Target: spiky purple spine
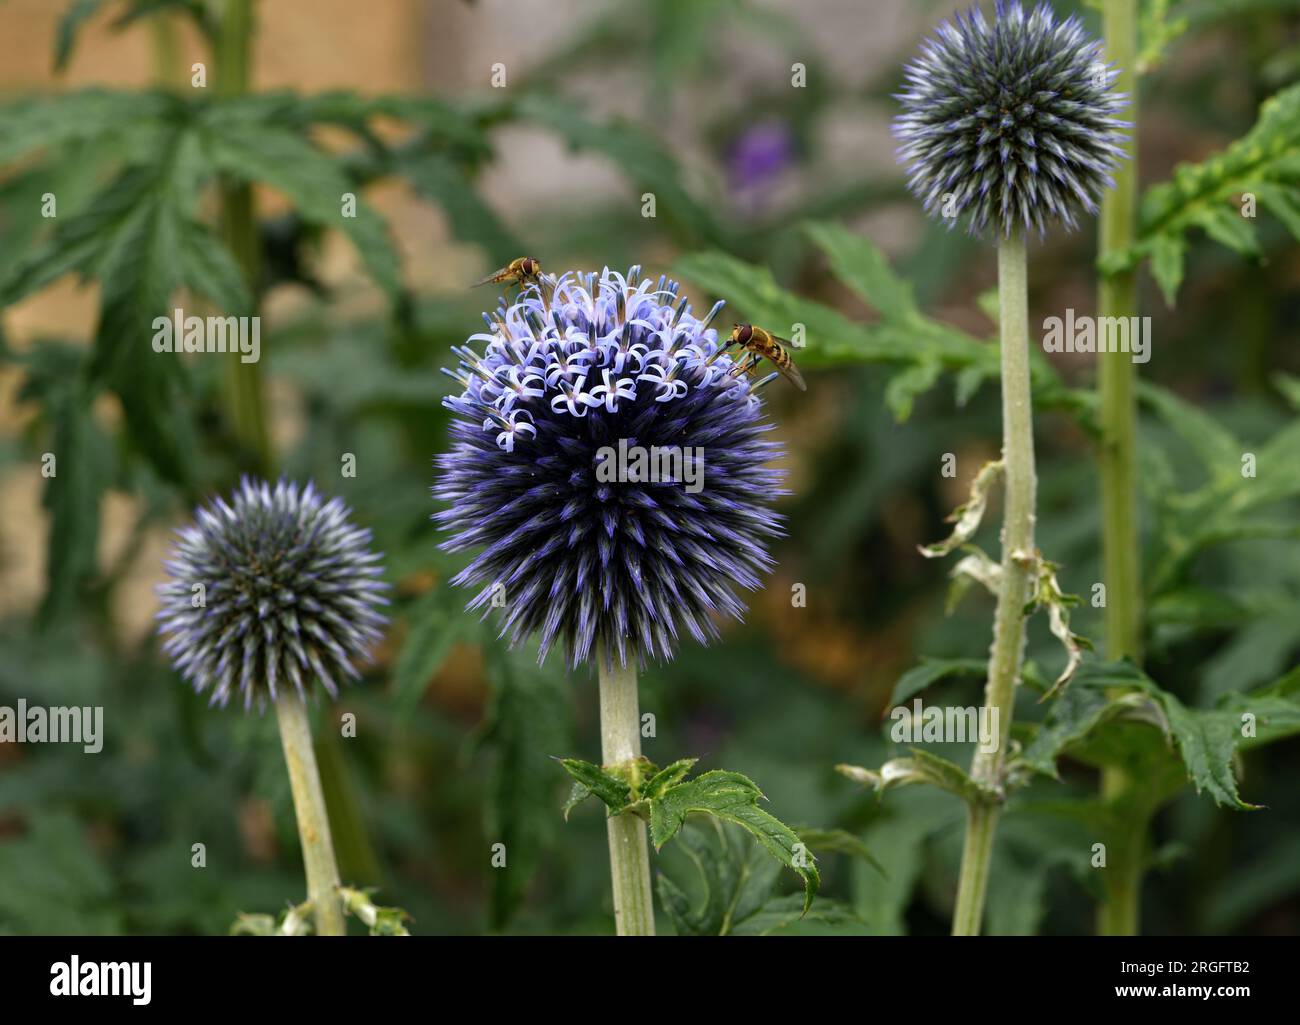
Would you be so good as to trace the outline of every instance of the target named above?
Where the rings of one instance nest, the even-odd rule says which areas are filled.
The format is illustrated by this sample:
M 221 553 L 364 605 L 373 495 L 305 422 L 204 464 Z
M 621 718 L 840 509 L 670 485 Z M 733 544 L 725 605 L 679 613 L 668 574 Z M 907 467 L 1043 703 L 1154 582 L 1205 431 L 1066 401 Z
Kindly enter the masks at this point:
M 497 584 L 506 602 L 501 634 L 513 645 L 539 633 L 541 660 L 558 639 L 576 668 L 601 647 L 619 661 L 672 658 L 681 626 L 702 644 L 717 634 L 714 613 L 740 618 L 744 610 L 734 588 L 756 589 L 772 562 L 764 542 L 781 534 L 780 518 L 768 505 L 781 491 L 782 472 L 767 465 L 782 453 L 779 444 L 762 438 L 772 425 L 762 417 L 761 403 L 728 354 L 718 355 L 717 332 L 708 326 L 723 303 L 702 320 L 693 316 L 675 281 L 637 281 L 639 267 L 627 273 L 565 274 L 485 317 L 491 332 L 470 337 L 487 345 L 482 356 L 465 346 L 455 376 L 465 390 L 443 401 L 454 413 L 451 449 L 435 459 L 440 475 L 432 493 L 450 506 L 433 517 L 452 537 L 441 546 L 449 551 L 483 549 L 452 582 L 483 587 L 467 608 L 488 610 Z M 624 438 L 630 445 L 704 448 L 704 489 L 692 495 L 678 482 L 598 482 L 597 451 Z
M 1041 4 L 1028 13 L 1017 0 L 999 0 L 991 24 L 977 8 L 940 25 L 935 36 L 922 44 L 922 55 L 905 67 L 905 90 L 896 96 L 904 109 L 893 125 L 901 159 L 909 171 L 909 186 L 929 214 L 947 217 L 950 226 L 964 215 L 970 234 L 985 235 L 991 229 L 1008 238 L 1018 226 L 1043 233 L 1052 218 L 1074 228 L 1079 211 L 1095 214 L 1102 190 L 1115 185 L 1111 174 L 1124 154 L 1121 145 L 1125 123 L 1112 116 L 1125 105 L 1126 96 L 1111 89 L 1118 70 L 1104 62 L 1102 43 L 1090 38 L 1076 16 L 1059 22 L 1049 5 Z
M 379 555 L 369 549 L 371 531 L 350 524 L 348 509 L 338 497 L 327 500 L 309 482 L 304 488 L 283 479 L 274 487 L 244 477 L 229 502 L 218 496 L 196 511 L 194 521 L 180 529 L 165 567 L 171 579 L 155 588 L 163 604 L 157 616 L 165 654 L 199 693 L 211 689 L 211 703 L 225 705 L 235 691 L 243 695 L 245 709 L 274 700 L 286 682 L 305 698 L 315 679 L 334 697 L 343 677 L 357 678 L 356 666 L 380 637 L 385 618 L 375 607 L 386 603 Z M 195 607 L 195 584 L 203 584 L 202 605 Z

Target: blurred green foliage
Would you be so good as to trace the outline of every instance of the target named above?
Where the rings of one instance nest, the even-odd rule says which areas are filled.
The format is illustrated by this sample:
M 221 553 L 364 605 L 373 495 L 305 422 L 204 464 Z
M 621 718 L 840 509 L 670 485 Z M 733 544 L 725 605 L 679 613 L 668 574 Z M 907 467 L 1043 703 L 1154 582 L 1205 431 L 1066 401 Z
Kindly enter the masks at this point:
M 148 324 L 182 285 L 229 312 L 256 309 L 271 288 L 301 287 L 315 296 L 311 309 L 262 339 L 267 376 L 294 396 L 301 423 L 280 467 L 342 496 L 374 531 L 397 595 L 392 636 L 365 682 L 314 712 L 344 880 L 412 913 L 414 933 L 610 931 L 604 824 L 593 801 L 561 828 L 567 778 L 549 756 L 597 751 L 595 681 L 502 649 L 445 582 L 461 563 L 440 553 L 429 517 L 430 455 L 445 446 L 445 353 L 479 324 L 481 294 L 411 295 L 385 223 L 363 201 L 367 187 L 397 179 L 446 212 L 452 232 L 495 265 L 529 250 L 554 266 L 620 264 L 667 251 L 701 306 L 715 293 L 758 323 L 807 325 L 811 402 L 775 391 L 770 396 L 796 471 L 779 571 L 746 624 L 642 677 L 642 707 L 657 717 L 646 755 L 663 763 L 686 751 L 757 780 L 783 819 L 812 827 L 824 895 L 800 921 L 798 883 L 731 828 L 692 820 L 657 860 L 661 926 L 681 932 L 945 932 L 961 843 L 962 805 L 951 794 L 910 786 L 879 800 L 833 772 L 836 762 L 877 765 L 898 754 L 879 718 L 897 700 L 977 704 L 990 605 L 972 596 L 946 615 L 944 570 L 915 554 L 958 501 L 936 470 L 949 450 L 971 471 L 996 452 L 999 419 L 993 326 L 968 314 L 991 282 L 981 247 L 931 224 L 893 261 L 860 230 L 877 213 L 906 209 L 900 180 L 866 181 L 829 172 L 817 126 L 830 112 L 887 115 L 901 59 L 837 82 L 821 74 L 811 43 L 757 4 L 649 0 L 639 20 L 609 8 L 503 95 L 440 97 L 268 94 L 207 101 L 160 90 L 21 96 L 0 103 L 0 304 L 9 305 L 74 271 L 100 285 L 100 313 L 92 339 L 47 338 L 0 354 L 22 370 L 22 402 L 36 414 L 21 440 L 0 445 L 0 476 L 59 455 L 42 500 L 50 521 L 42 611 L 0 624 L 0 703 L 103 704 L 107 736 L 98 756 L 68 746 L 0 747 L 0 932 L 226 932 L 237 913 L 281 911 L 303 896 L 291 804 L 270 719 L 204 709 L 148 642 L 123 643 L 124 602 L 142 600 L 131 575 L 149 536 L 237 477 L 243 462 L 211 362 L 137 358 Z M 1167 292 L 1176 246 L 1182 283 L 1177 310 L 1146 297 L 1158 338 L 1144 393 L 1142 504 L 1149 660 L 1130 690 L 1154 696 L 1169 726 L 1224 722 L 1257 697 L 1293 707 L 1300 636 L 1299 451 L 1296 378 L 1300 291 L 1289 199 L 1272 202 L 1250 245 L 1206 246 L 1184 228 L 1211 224 L 1177 211 L 1195 174 L 1198 204 L 1256 183 L 1242 165 L 1291 190 L 1299 176 L 1292 144 L 1265 167 L 1240 148 L 1147 193 L 1145 251 Z M 1120 718 L 1096 696 L 1117 683 L 1095 664 L 1058 705 L 1038 706 L 1029 690 L 1016 713 L 1025 758 L 1046 771 L 1013 797 L 999 838 L 989 896 L 989 932 L 1060 933 L 1091 928 L 1096 765 L 1128 757 L 1163 775 L 1143 918 L 1148 932 L 1295 932 L 1300 921 L 1300 744 L 1229 743 L 1207 727 L 1199 763 L 1156 722 Z M 1259 143 L 1259 103 L 1282 90 L 1267 136 L 1295 140 L 1297 62 L 1275 48 L 1295 4 L 1259 3 L 1234 21 L 1224 3 L 1149 4 L 1149 103 L 1194 137 L 1151 163 L 1193 162 L 1243 136 Z M 1100 573 L 1088 373 L 1038 359 L 1041 548 L 1063 564 L 1062 587 L 1086 596 Z M 496 212 L 478 187 L 501 129 L 531 125 L 618 168 L 628 200 L 535 210 L 514 224 Z M 812 183 L 796 199 L 750 211 L 727 202 L 728 147 L 748 125 L 784 118 L 795 140 L 788 172 Z M 208 196 L 227 177 L 270 185 L 293 209 L 259 224 L 262 274 L 249 282 L 216 234 Z M 810 88 L 717 99 L 717 35 L 725 29 L 810 67 Z M 310 270 L 326 232 L 342 230 L 388 303 L 381 315 L 347 316 Z M 1033 308 L 1067 305 L 1092 283 L 1091 238 L 1057 239 L 1035 256 Z M 568 77 L 609 63 L 642 76 L 642 117 L 596 118 L 568 90 Z M 163 6 L 206 15 L 202 3 L 73 3 L 56 49 L 65 64 L 80 26 L 99 6 L 117 7 L 124 29 Z M 102 560 L 101 507 L 110 492 L 136 498 L 129 536 L 110 565 Z M 714 98 L 717 116 L 698 139 L 668 130 L 673 101 Z M 1036 621 L 1028 650 L 1034 667 L 1057 666 L 1060 647 Z M 1227 50 L 1221 62 L 1181 63 L 1197 36 Z M 1238 813 L 1195 794 L 1187 772 L 1224 804 L 1239 799 L 1267 810 Z M 1101 617 L 1085 603 L 1073 626 L 1096 638 Z M 1220 63 L 1230 59 L 1244 90 L 1220 90 Z M 57 229 L 38 215 L 43 193 L 58 194 Z M 338 218 L 339 195 L 363 196 L 354 222 Z M 121 423 L 96 414 L 101 394 L 120 399 Z M 319 127 L 342 129 L 343 149 L 322 148 Z M 656 193 L 659 217 L 638 216 L 640 192 Z M 808 608 L 787 607 L 793 581 L 807 584 Z M 339 477 L 339 452 L 356 454 L 358 477 Z M 342 713 L 357 715 L 357 738 L 338 739 Z M 1241 478 L 1242 453 L 1258 455 L 1257 478 Z M 490 867 L 492 843 L 508 848 L 508 868 Z M 937 746 L 931 753 L 965 765 L 969 752 Z M 206 869 L 191 867 L 192 844 L 206 844 Z

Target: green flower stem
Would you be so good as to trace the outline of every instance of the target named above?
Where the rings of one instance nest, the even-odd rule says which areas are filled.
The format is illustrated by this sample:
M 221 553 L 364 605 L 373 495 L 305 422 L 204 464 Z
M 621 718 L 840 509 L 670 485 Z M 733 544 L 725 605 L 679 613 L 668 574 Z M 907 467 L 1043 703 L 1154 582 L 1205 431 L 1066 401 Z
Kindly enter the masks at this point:
M 646 827 L 642 819 L 631 813 L 608 817 L 607 823 L 616 928 L 617 935 L 655 935 L 655 929 Z M 640 724 L 636 668 L 630 663 L 624 666 L 606 662 L 606 652 L 597 651 L 603 763 L 607 768 L 628 763 L 641 756 Z
M 154 14 L 150 20 L 155 81 L 164 88 L 178 90 L 185 82 L 178 61 L 178 43 L 176 27 L 170 11 L 163 9 Z
M 1102 437 L 1100 460 L 1106 600 L 1105 617 L 1108 658 L 1141 657 L 1141 631 L 1140 566 L 1137 533 L 1135 446 L 1136 434 L 1135 365 L 1127 352 L 1098 353 L 1098 381 Z M 1100 244 L 1102 254 L 1129 248 L 1135 240 L 1137 189 L 1136 156 L 1131 139 L 1125 144 L 1129 156 L 1115 173 L 1116 187 L 1104 196 L 1101 213 Z M 1127 118 L 1136 123 L 1136 23 L 1135 0 L 1105 0 L 1104 29 L 1108 58 L 1122 69 L 1116 87 L 1131 97 Z M 1100 317 L 1131 317 L 1137 315 L 1136 270 L 1100 278 L 1097 309 Z
M 999 740 L 992 752 L 977 751 L 970 770 L 973 780 L 999 789 L 1023 655 L 1025 632 L 1024 608 L 1030 596 L 1035 560 L 1034 531 L 1036 492 L 1029 352 L 1026 255 L 1024 238 L 1018 235 L 1001 241 L 998 252 L 1005 492 L 1001 576 L 984 704 L 998 712 Z M 954 935 L 977 935 L 980 931 L 999 807 L 992 800 L 971 802 L 952 929 Z
M 953 916 L 952 936 L 974 936 L 980 934 L 994 837 L 1000 810 L 996 805 L 984 802 L 971 802 L 967 812 L 967 825 L 958 884 L 958 894 Z
M 1136 368 L 1128 353 L 1098 353 L 1098 386 L 1102 437 L 1099 457 L 1104 571 L 1106 590 L 1105 625 L 1107 657 L 1141 659 L 1142 615 L 1136 496 Z M 1141 874 L 1148 820 L 1125 815 L 1125 836 L 1113 838 L 1110 862 L 1104 875 L 1104 898 L 1098 910 L 1098 933 L 1127 936 L 1137 932 Z M 1107 59 L 1121 70 L 1116 87 L 1130 96 L 1127 120 L 1137 123 L 1137 39 L 1136 0 L 1104 0 L 1103 25 Z M 1134 127 L 1125 146 L 1129 156 L 1115 173 L 1116 187 L 1103 198 L 1100 227 L 1101 254 L 1132 246 L 1136 235 L 1137 177 Z M 1130 318 L 1138 314 L 1136 271 L 1100 278 L 1097 316 Z M 1102 798 L 1113 806 L 1123 799 L 1132 784 L 1124 768 L 1112 766 L 1103 770 Z
M 340 879 L 334 853 L 328 817 L 312 742 L 310 722 L 304 701 L 296 692 L 285 690 L 277 700 L 276 707 L 282 744 L 290 781 L 303 857 L 309 900 L 312 905 L 317 935 L 346 935 L 340 893 Z
M 225 360 L 224 404 L 240 447 L 242 469 L 267 477 L 273 475 L 275 459 L 266 412 L 265 394 L 260 364 Z M 293 783 L 309 887 L 314 901 L 313 862 L 335 888 L 339 879 L 324 800 L 322 779 L 307 731 L 300 764 L 311 778 Z M 224 97 L 240 96 L 250 91 L 255 0 L 221 0 L 215 53 L 217 93 Z M 329 771 L 325 781 L 341 833 L 341 846 L 360 879 L 376 879 L 378 872 L 377 862 L 362 825 L 356 801 L 348 789 L 337 742 L 327 733 L 322 739 L 322 760 Z M 254 297 L 255 313 L 261 253 L 253 191 L 247 184 L 224 181 L 219 188 L 221 235 L 243 270 Z M 323 905 L 316 902 L 318 934 L 343 934 L 342 915 L 335 890 L 329 890 Z M 305 803 L 313 799 L 311 818 L 321 825 L 316 834 L 323 837 L 324 854 L 310 854 L 303 818 Z M 285 738 L 285 713 L 280 701 L 281 732 Z M 292 779 L 295 764 L 284 741 Z
M 226 360 L 224 385 L 227 405 L 236 437 L 243 448 L 246 467 L 264 476 L 270 473 L 273 457 L 265 410 L 264 391 L 260 363 L 245 363 L 241 360 Z M 217 93 L 224 98 L 248 93 L 251 77 L 251 51 L 253 20 L 253 0 L 223 0 L 216 56 Z M 226 181 L 220 187 L 221 232 L 224 240 L 243 269 L 251 290 L 256 294 L 260 260 L 253 193 L 249 184 Z

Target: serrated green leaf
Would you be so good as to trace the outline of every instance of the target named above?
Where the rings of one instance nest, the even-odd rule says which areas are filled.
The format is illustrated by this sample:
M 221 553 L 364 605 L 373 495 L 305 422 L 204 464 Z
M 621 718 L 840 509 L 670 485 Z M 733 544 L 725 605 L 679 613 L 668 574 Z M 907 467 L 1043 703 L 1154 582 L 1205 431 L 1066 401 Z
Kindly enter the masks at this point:
M 895 273 L 882 251 L 863 235 L 855 234 L 836 222 L 810 222 L 804 226 L 805 230 L 827 257 L 833 274 L 886 320 L 915 323 L 921 319 L 910 284 Z
M 1273 739 L 1300 731 L 1300 703 L 1264 691 L 1253 695 L 1230 694 L 1219 706 L 1209 709 L 1188 708 L 1177 697 L 1166 691 L 1130 662 L 1084 664 L 1077 675 L 1072 690 L 1080 692 L 1052 707 L 1043 730 L 1022 757 L 1039 770 L 1052 758 L 1095 733 L 1100 724 L 1120 716 L 1146 722 L 1163 732 L 1181 765 L 1177 776 L 1210 795 L 1220 805 L 1245 810 L 1257 807 L 1241 800 L 1233 768 L 1234 754 L 1250 740 Z M 1244 715 L 1254 716 L 1256 738 L 1243 737 Z
M 650 802 L 650 831 L 652 843 L 658 850 L 680 830 L 689 813 L 707 814 L 745 828 L 772 857 L 798 874 L 805 881 L 804 907 L 809 907 L 820 881 L 813 856 L 792 830 L 756 805 L 763 796 L 756 784 L 742 774 L 723 770 L 713 770 L 686 782 L 680 782 L 666 789 L 662 796 Z
M 25 832 L 0 844 L 0 873 L 7 882 L 0 890 L 0 916 L 10 928 L 24 934 L 38 934 L 45 930 L 66 935 L 118 935 L 126 926 L 124 913 L 115 897 L 114 878 L 94 845 L 84 843 L 84 823 L 66 810 L 35 810 L 27 818 Z
M 455 237 L 482 246 L 493 268 L 504 265 L 529 251 L 513 231 L 502 222 L 495 212 L 482 198 L 465 172 L 444 155 L 437 153 L 425 153 L 403 160 L 396 170 L 409 179 L 417 191 L 438 203 L 445 212 Z
M 39 398 L 52 429 L 49 453 L 54 456 L 54 474 L 46 480 L 42 503 L 50 516 L 46 570 L 47 586 L 39 618 L 46 626 L 67 614 L 76 595 L 96 576 L 101 496 L 109 478 L 101 432 L 92 415 L 93 390 L 88 380 L 85 351 L 68 346 L 45 344 L 24 357 L 29 373 L 20 398 Z
M 681 169 L 671 153 L 641 127 L 631 121 L 619 119 L 602 122 L 593 121 L 579 106 L 553 96 L 528 94 L 517 102 L 517 113 L 523 120 L 555 133 L 573 149 L 600 153 L 615 163 L 641 193 L 651 192 L 655 195 L 657 216 L 663 217 L 688 243 L 717 242 L 723 233 L 709 207 L 697 201 L 683 185 Z
M 1288 666 L 1290 654 L 1300 648 L 1300 602 L 1291 602 L 1259 613 L 1241 628 L 1223 648 L 1203 664 L 1203 683 L 1200 694 L 1203 700 L 1214 701 L 1234 691 L 1244 691 L 1274 678 Z
M 162 92 L 121 92 L 98 89 L 89 89 L 52 96 L 31 96 L 0 104 L 0 165 L 8 165 L 35 152 L 67 144 L 114 136 L 120 139 L 141 137 L 160 144 L 172 131 L 166 120 L 181 107 L 181 101 Z
M 671 919 L 678 935 L 766 935 L 787 931 L 864 935 L 867 929 L 850 908 L 838 902 L 821 900 L 806 913 L 801 894 L 777 895 L 774 889 L 781 866 L 741 830 L 710 818 L 707 824 L 686 826 L 677 836 L 675 848 L 688 858 L 695 870 L 695 879 L 683 879 L 681 884 L 666 872 L 660 872 L 655 882 L 660 904 Z
M 398 655 L 393 671 L 392 693 L 395 712 L 399 720 L 409 717 L 423 696 L 430 682 L 441 667 L 454 644 L 475 635 L 475 624 L 462 614 L 460 597 L 457 590 L 442 582 L 412 604 L 407 615 L 409 629 Z
M 556 832 L 553 810 L 557 777 L 544 769 L 551 752 L 564 749 L 570 742 L 570 719 L 567 682 L 558 667 L 538 666 L 531 654 L 523 651 L 505 652 L 489 645 L 484 649 L 491 693 L 481 745 L 494 754 L 486 811 L 486 831 L 489 842 L 503 842 L 510 856 L 506 867 L 492 873 L 489 919 L 494 928 L 502 928 L 515 913 L 535 876 L 543 854 Z
M 180 256 L 181 264 L 181 280 L 192 292 L 208 297 L 220 312 L 233 316 L 247 316 L 253 313 L 253 298 L 242 268 L 223 240 L 204 225 L 191 221 L 183 234 Z
M 819 899 L 816 906 L 806 911 L 797 893 L 772 899 L 752 915 L 742 920 L 732 929 L 731 936 L 765 936 L 783 933 L 795 928 L 800 934 L 869 935 L 868 928 L 850 907 L 836 900 L 825 898 Z M 824 927 L 819 929 L 810 929 L 811 925 Z
M 886 387 L 885 394 L 886 404 L 893 414 L 897 422 L 902 423 L 910 418 L 916 398 L 930 391 L 940 378 L 943 368 L 937 360 L 922 360 L 891 377 Z
M 575 780 L 589 791 L 591 795 L 598 797 L 613 813 L 620 813 L 631 803 L 634 797 L 632 790 L 627 782 L 607 772 L 599 766 L 577 759 L 561 759 L 560 764 Z
M 1146 75 L 1162 63 L 1167 49 L 1188 30 L 1190 22 L 1187 17 L 1172 17 L 1170 12 L 1171 0 L 1146 0 L 1137 5 L 1140 45 L 1135 70 L 1138 75 Z
M 172 295 L 181 282 L 181 269 L 176 257 L 189 224 L 178 209 L 175 190 L 180 179 L 169 177 L 183 150 L 178 139 L 172 162 L 165 166 L 110 240 L 94 269 L 101 282 L 101 304 L 91 371 L 120 395 L 131 440 L 165 479 L 187 485 L 194 477 L 192 454 L 196 446 L 192 413 L 186 400 L 187 375 L 177 353 L 154 353 L 150 347 L 155 317 L 168 315 Z
M 74 0 L 68 6 L 60 20 L 57 28 L 54 65 L 56 72 L 63 71 L 70 60 L 76 41 L 76 37 L 82 25 L 96 15 L 106 0 Z
M 976 659 L 938 659 L 922 656 L 920 664 L 904 673 L 896 682 L 889 700 L 890 706 L 898 706 L 938 681 L 950 676 L 963 675 L 984 676 L 987 672 L 987 661 Z
M 837 311 L 812 301 L 803 299 L 780 287 L 767 269 L 750 265 L 728 254 L 712 252 L 685 256 L 673 266 L 676 274 L 714 294 L 726 297 L 730 314 L 737 319 L 743 316 L 783 337 L 790 337 L 796 324 L 804 325 L 806 347 L 800 350 L 799 363 L 813 367 L 855 361 L 910 361 L 913 351 L 908 349 L 903 338 L 895 334 L 858 325 Z
M 399 307 L 406 302 L 397 255 L 385 221 L 357 195 L 358 189 L 332 159 L 292 129 L 270 120 L 258 120 L 266 111 L 256 103 L 237 99 L 220 102 L 204 112 L 197 123 L 204 151 L 213 165 L 237 181 L 266 184 L 286 195 L 305 221 L 340 230 L 351 240 L 372 278 Z M 344 194 L 356 194 L 355 216 L 343 216 Z
M 1291 184 L 1264 182 L 1254 184 L 1254 193 L 1261 204 L 1279 219 L 1295 238 L 1300 239 L 1300 189 Z
M 573 809 L 593 796 L 592 791 L 580 782 L 575 782 L 572 786 L 569 794 L 562 807 L 563 816 L 566 822 Z
M 1170 180 L 1149 188 L 1141 199 L 1138 243 L 1121 253 L 1108 254 L 1098 265 L 1107 274 L 1129 270 L 1145 258 L 1152 258 L 1154 272 L 1168 303 L 1172 306 L 1181 277 L 1186 234 L 1198 226 L 1214 240 L 1240 254 L 1253 257 L 1259 252 L 1254 227 L 1243 213 L 1241 196 L 1256 195 L 1294 233 L 1300 224 L 1291 195 L 1300 180 L 1300 83 L 1283 90 L 1262 103 L 1257 122 L 1243 137 L 1199 164 L 1180 164 Z
M 1072 687 L 1063 692 L 1054 703 L 1044 723 L 1035 728 L 1032 740 L 1024 747 L 1020 760 L 1032 770 L 1059 779 L 1056 761 L 1071 746 L 1086 737 L 1102 722 L 1132 710 L 1134 706 L 1132 699 L 1111 699 L 1103 692 L 1089 687 Z
M 1190 223 L 1203 229 L 1209 237 L 1241 255 L 1253 258 L 1259 255 L 1258 241 L 1254 228 L 1238 209 L 1216 206 L 1200 208 L 1189 216 Z
M 1163 544 L 1150 577 L 1150 590 L 1157 600 L 1167 591 L 1183 586 L 1186 570 L 1197 555 L 1210 546 L 1231 541 L 1261 538 L 1292 538 L 1300 536 L 1300 528 L 1291 517 L 1266 518 L 1259 513 L 1260 508 L 1300 496 L 1300 462 L 1293 457 L 1300 445 L 1300 419 L 1293 419 L 1264 444 L 1250 445 L 1232 435 L 1206 412 L 1168 392 L 1148 384 L 1139 384 L 1139 397 L 1184 440 L 1209 471 L 1209 479 L 1197 489 L 1181 492 L 1173 488 L 1168 460 L 1152 450 L 1143 458 L 1151 479 L 1147 492 L 1161 511 Z M 1254 458 L 1254 476 L 1246 475 L 1244 458 L 1249 452 Z
M 13 266 L 0 287 L 0 305 L 13 304 L 42 289 L 67 274 L 77 272 L 87 277 L 102 273 L 105 264 L 131 240 L 143 222 L 156 215 L 160 182 L 157 174 L 141 167 L 125 171 L 95 196 L 84 211 L 60 220 L 57 229 L 47 242 Z
M 694 889 L 703 891 L 696 907 L 683 887 L 664 871 L 657 874 L 656 885 L 661 905 L 672 921 L 678 935 L 726 935 L 773 898 L 775 885 L 782 867 L 759 844 L 750 840 L 737 827 L 725 825 L 717 819 L 710 819 L 697 825 L 688 825 L 677 834 L 676 846 L 692 863 L 697 877 Z
M 1300 377 L 1282 372 L 1278 372 L 1272 376 L 1272 383 L 1283 395 L 1294 411 L 1300 412 Z
M 1185 239 L 1180 235 L 1158 235 L 1151 242 L 1151 260 L 1152 272 L 1166 302 L 1171 308 L 1175 306 L 1177 293 L 1184 275 L 1184 263 L 1187 246 Z
M 1300 698 L 1300 664 L 1269 685 L 1254 692 L 1254 696 L 1265 697 Z
M 972 779 L 967 772 L 949 760 L 920 748 L 910 747 L 910 757 L 897 758 L 884 763 L 879 770 L 869 770 L 861 767 L 842 764 L 835 769 L 848 778 L 879 793 L 896 786 L 927 784 L 953 794 L 968 802 L 989 801 L 999 797 L 995 792 Z
M 90 371 L 92 381 L 105 383 L 120 396 L 131 441 L 165 479 L 187 485 L 193 474 L 194 424 L 186 390 L 187 374 L 183 362 L 174 354 L 152 352 L 153 318 L 170 313 L 172 293 L 185 281 L 186 257 L 211 241 L 211 234 L 189 216 L 205 173 L 188 119 L 175 117 L 153 164 L 127 167 L 83 209 L 62 222 L 46 244 L 14 267 L 0 286 L 0 303 L 12 303 L 72 271 L 99 280 L 101 304 Z M 207 257 L 203 268 L 214 272 L 211 281 L 191 277 L 191 285 L 207 296 L 209 287 L 227 297 L 239 295 L 229 266 L 222 266 L 223 249 Z M 169 106 L 175 115 L 184 108 Z
M 1240 476 L 1241 456 L 1244 450 L 1242 443 L 1209 414 L 1169 391 L 1153 384 L 1142 382 L 1139 386 L 1139 396 L 1191 449 L 1214 478 L 1232 474 Z
M 896 412 L 909 412 L 909 403 L 944 371 L 959 374 L 960 398 L 968 398 L 983 380 L 1000 380 L 998 345 L 980 341 L 955 328 L 916 313 L 873 324 L 857 324 L 835 309 L 797 296 L 778 285 L 768 269 L 751 265 L 728 254 L 707 251 L 682 257 L 674 266 L 675 275 L 727 300 L 734 318 L 749 320 L 787 338 L 802 324 L 805 344 L 797 356 L 801 367 L 816 368 L 859 363 L 882 363 L 904 368 L 892 392 Z M 1047 408 L 1065 408 L 1075 413 L 1090 430 L 1093 423 L 1091 396 L 1065 387 L 1049 361 L 1036 349 L 1030 361 L 1035 401 Z M 892 302 L 898 302 L 897 293 L 890 293 L 889 279 L 877 276 L 871 286 L 878 294 L 893 294 Z
M 686 758 L 675 761 L 663 769 L 652 774 L 639 789 L 637 796 L 651 800 L 661 799 L 667 789 L 677 784 L 687 776 L 694 765 L 698 762 L 698 758 Z
M 808 847 L 817 852 L 842 853 L 862 860 L 871 865 L 883 875 L 884 868 L 861 838 L 843 829 L 826 829 L 811 827 L 797 827 L 795 831 Z

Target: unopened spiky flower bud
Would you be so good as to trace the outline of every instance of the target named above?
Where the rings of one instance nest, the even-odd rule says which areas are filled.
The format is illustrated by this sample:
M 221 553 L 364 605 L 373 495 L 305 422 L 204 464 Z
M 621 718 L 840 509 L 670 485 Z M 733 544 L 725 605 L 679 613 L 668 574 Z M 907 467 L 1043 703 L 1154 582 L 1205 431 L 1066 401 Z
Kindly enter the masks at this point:
M 366 657 L 385 620 L 375 607 L 385 603 L 379 555 L 369 550 L 371 531 L 351 525 L 347 508 L 339 498 L 326 500 L 310 483 L 303 488 L 283 479 L 274 487 L 245 478 L 228 502 L 220 496 L 196 511 L 194 522 L 180 529 L 169 559 L 164 564 L 171 579 L 157 588 L 162 604 L 158 616 L 166 654 L 198 692 L 211 691 L 211 702 L 224 705 L 237 690 L 246 708 L 275 699 L 280 688 L 290 686 L 304 696 L 317 680 L 333 697 L 344 678 L 358 676 L 355 664 Z
M 900 157 L 909 170 L 909 185 L 928 212 L 954 223 L 964 216 L 970 234 L 1008 237 L 1020 227 L 1043 233 L 1052 219 L 1074 228 L 1079 211 L 1095 214 L 1102 190 L 1115 184 L 1110 174 L 1124 155 L 1120 145 L 1126 124 L 1112 116 L 1125 105 L 1126 96 L 1111 89 L 1118 71 L 1104 62 L 1101 43 L 1088 36 L 1076 16 L 1059 21 L 1046 3 L 1028 11 L 1016 0 L 999 0 L 991 23 L 977 8 L 942 25 L 905 70 L 906 88 L 899 96 L 904 111 L 894 122 Z

